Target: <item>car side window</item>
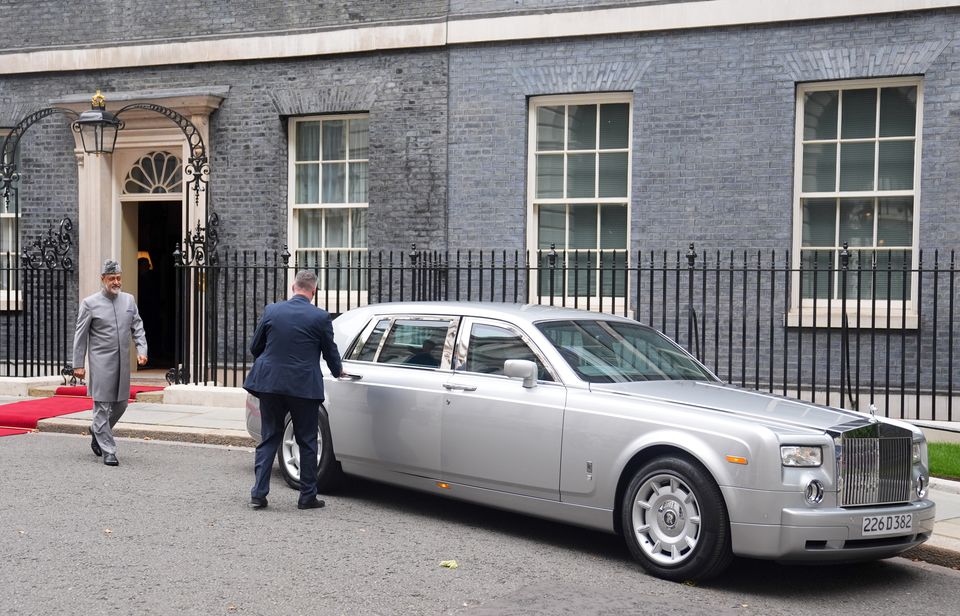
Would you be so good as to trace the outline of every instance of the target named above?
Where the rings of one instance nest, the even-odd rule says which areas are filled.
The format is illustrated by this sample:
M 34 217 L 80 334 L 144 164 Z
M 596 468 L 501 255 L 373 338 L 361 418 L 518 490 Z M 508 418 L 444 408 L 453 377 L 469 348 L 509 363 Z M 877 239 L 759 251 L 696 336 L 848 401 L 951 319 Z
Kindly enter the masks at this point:
M 431 320 L 397 319 L 388 334 L 377 359 L 377 363 L 400 364 L 429 367 L 439 367 L 450 322 L 446 320 Z
M 366 340 L 362 345 L 356 345 L 348 359 L 359 361 L 373 361 L 384 334 L 389 326 L 389 319 L 381 319 L 376 325 Z
M 507 328 L 487 324 L 477 323 L 472 326 L 469 338 L 466 357 L 463 371 L 497 375 L 504 375 L 504 361 L 511 359 L 516 359 L 533 361 L 538 367 L 538 380 L 552 380 L 551 376 L 535 353 L 518 334 Z

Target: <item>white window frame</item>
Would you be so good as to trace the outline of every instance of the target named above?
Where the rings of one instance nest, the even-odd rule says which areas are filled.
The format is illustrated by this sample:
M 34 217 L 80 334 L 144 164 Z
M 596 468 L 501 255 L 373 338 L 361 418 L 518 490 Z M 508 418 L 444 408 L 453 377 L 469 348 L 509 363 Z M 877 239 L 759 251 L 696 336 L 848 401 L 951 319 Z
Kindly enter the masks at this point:
M 625 267 L 629 267 L 632 232 L 633 124 L 634 96 L 632 92 L 609 92 L 568 95 L 553 95 L 529 97 L 528 104 L 527 201 L 526 207 L 527 233 L 526 241 L 533 257 L 537 254 L 539 244 L 537 206 L 541 205 L 612 204 L 618 205 L 626 203 L 626 245 L 624 251 L 626 262 Z M 565 198 L 538 199 L 536 195 L 537 179 L 537 108 L 545 106 L 570 105 L 597 105 L 623 103 L 629 106 L 628 118 L 627 169 L 627 192 L 625 197 Z M 629 274 L 622 295 L 614 298 L 612 308 L 605 302 L 602 309 L 623 313 L 630 296 Z M 588 296 L 569 295 L 565 297 L 557 295 L 554 300 L 556 304 L 585 308 L 588 302 Z M 537 269 L 530 269 L 530 301 L 535 301 L 538 296 L 539 280 Z M 580 254 L 605 252 L 616 249 L 599 249 L 601 228 L 598 220 L 596 249 L 581 249 Z M 593 152 L 599 152 L 599 134 L 594 150 L 568 150 L 565 145 L 569 135 L 565 129 L 564 134 L 565 147 L 564 154 Z M 565 246 L 557 248 L 558 260 L 564 258 L 566 246 L 569 242 L 569 225 L 566 226 Z M 590 306 L 596 310 L 600 307 L 598 293 L 589 296 Z M 564 156 L 563 181 L 566 194 L 567 168 L 567 156 Z M 599 186 L 600 164 L 595 167 L 594 187 Z M 620 148 L 602 152 L 619 152 L 625 150 Z M 596 290 L 599 294 L 599 280 L 595 280 Z M 599 112 L 597 118 L 597 131 L 599 131 Z
M 791 302 L 786 324 L 791 327 L 812 327 L 815 321 L 818 328 L 842 328 L 842 303 L 840 299 L 812 298 L 800 298 L 800 276 L 797 270 L 801 263 L 803 216 L 801 201 L 806 198 L 870 198 L 908 196 L 913 198 L 913 225 L 910 252 L 910 270 L 915 269 L 918 255 L 920 208 L 924 81 L 921 76 L 802 83 L 797 85 L 795 99 L 794 169 L 793 199 L 792 278 Z M 804 100 L 808 93 L 820 91 L 893 87 L 914 86 L 917 90 L 913 184 L 913 190 L 863 191 L 803 192 Z M 891 298 L 888 312 L 886 299 L 875 301 L 850 298 L 846 300 L 848 323 L 854 323 L 859 312 L 861 326 L 878 329 L 906 327 L 913 330 L 918 327 L 916 308 L 917 286 L 917 274 L 910 274 L 910 298 L 906 301 Z M 851 141 L 871 141 L 878 144 L 882 141 L 895 141 L 904 139 L 881 137 L 878 132 L 874 137 Z M 838 111 L 837 139 L 825 142 L 840 141 L 842 106 Z M 875 149 L 874 164 L 874 180 L 876 184 L 879 160 Z M 837 156 L 837 183 L 840 175 L 840 156 Z M 871 251 L 877 247 L 857 249 Z
M 288 119 L 288 228 L 287 233 L 289 250 L 294 260 L 299 251 L 305 250 L 319 254 L 339 252 L 352 257 L 351 263 L 356 262 L 356 255 L 363 254 L 369 255 L 369 242 L 367 247 L 357 248 L 352 246 L 329 248 L 325 246 L 306 248 L 299 247 L 299 212 L 312 210 L 361 209 L 369 211 L 369 183 L 366 202 L 322 203 L 323 162 L 352 162 L 368 162 L 368 183 L 369 181 L 369 113 L 352 113 L 350 114 L 329 114 L 292 117 Z M 298 124 L 306 122 L 321 122 L 321 149 L 322 147 L 322 123 L 327 121 L 368 119 L 368 154 L 366 159 L 349 159 L 349 130 L 347 134 L 348 144 L 347 159 L 334 161 L 312 161 L 308 164 L 320 164 L 318 179 L 320 187 L 318 194 L 321 202 L 314 204 L 296 204 L 296 137 Z M 325 281 L 320 277 L 318 289 L 318 298 L 325 300 L 329 298 L 330 303 L 335 306 L 348 301 L 357 302 L 359 293 L 359 301 L 363 304 L 367 303 L 367 290 L 352 289 L 349 293 L 345 290 L 326 289 Z M 353 217 L 348 215 L 347 237 L 349 244 L 353 243 Z M 324 216 L 321 223 L 320 236 L 322 245 L 326 243 L 326 217 Z M 349 168 L 346 174 L 345 195 L 349 199 Z
M 14 281 L 15 287 L 13 290 L 8 290 L 0 289 L 0 312 L 14 311 L 18 311 L 22 309 L 22 290 L 19 288 L 18 281 Z M 19 219 L 21 214 L 18 203 L 18 211 L 15 213 L 6 213 L 3 209 L 2 201 L 0 201 L 0 218 L 7 219 Z M 0 129 L 0 147 L 4 142 L 11 129 L 4 127 Z M 0 251 L 0 254 L 9 256 L 16 253 L 7 250 L 5 251 Z M 15 229 L 19 229 L 19 225 L 15 224 Z M 0 200 L 2 200 L 2 193 L 0 193 Z

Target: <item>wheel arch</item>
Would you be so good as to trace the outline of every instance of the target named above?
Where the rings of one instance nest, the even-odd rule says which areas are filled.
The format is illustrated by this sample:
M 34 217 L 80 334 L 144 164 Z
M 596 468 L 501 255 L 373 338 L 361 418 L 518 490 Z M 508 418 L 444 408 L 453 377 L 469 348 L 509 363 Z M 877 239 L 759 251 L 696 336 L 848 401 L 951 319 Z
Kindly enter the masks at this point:
M 330 449 L 333 461 L 339 465 L 339 461 L 336 455 L 336 448 L 334 444 L 334 431 L 330 421 L 330 415 L 327 406 L 327 401 L 322 401 L 319 406 L 319 412 L 325 422 L 330 435 Z
M 659 443 L 646 446 L 636 451 L 622 467 L 617 482 L 614 505 L 612 513 L 614 529 L 617 534 L 622 534 L 622 527 L 620 513 L 626 490 L 634 474 L 644 465 L 652 460 L 663 457 L 675 457 L 682 458 L 700 468 L 710 480 L 719 486 L 722 485 L 713 471 L 701 458 L 688 448 L 674 443 Z M 729 508 L 720 490 L 721 502 L 729 517 Z

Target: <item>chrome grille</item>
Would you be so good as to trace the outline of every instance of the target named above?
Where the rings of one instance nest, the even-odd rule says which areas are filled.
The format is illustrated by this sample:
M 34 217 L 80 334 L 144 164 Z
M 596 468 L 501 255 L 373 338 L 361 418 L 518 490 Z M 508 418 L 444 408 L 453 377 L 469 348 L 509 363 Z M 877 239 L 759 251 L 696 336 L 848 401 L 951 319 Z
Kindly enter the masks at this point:
M 841 440 L 841 485 L 840 502 L 841 506 L 871 505 L 908 502 L 911 488 L 912 441 L 911 437 L 877 438 L 857 438 L 844 436 Z

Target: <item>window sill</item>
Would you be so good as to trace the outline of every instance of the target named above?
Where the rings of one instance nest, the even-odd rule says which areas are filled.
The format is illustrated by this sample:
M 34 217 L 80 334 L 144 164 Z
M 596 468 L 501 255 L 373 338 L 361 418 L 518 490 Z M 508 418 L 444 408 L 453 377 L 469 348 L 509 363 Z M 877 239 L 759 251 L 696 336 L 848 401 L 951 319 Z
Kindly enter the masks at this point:
M 919 320 L 917 314 L 912 310 L 908 308 L 905 314 L 903 310 L 894 309 L 889 312 L 878 310 L 872 313 L 867 309 L 860 311 L 858 324 L 858 312 L 855 306 L 847 309 L 847 324 L 850 329 L 877 330 L 915 330 L 919 328 Z M 815 309 L 808 307 L 791 309 L 785 316 L 786 328 L 843 329 L 843 310 L 839 305 L 828 308 L 819 308 Z
M 339 314 L 353 308 L 365 306 L 369 304 L 369 292 L 363 289 L 343 290 L 317 288 L 314 304 L 332 314 Z
M 0 312 L 17 312 L 23 309 L 21 296 L 19 292 L 14 292 L 0 291 Z

